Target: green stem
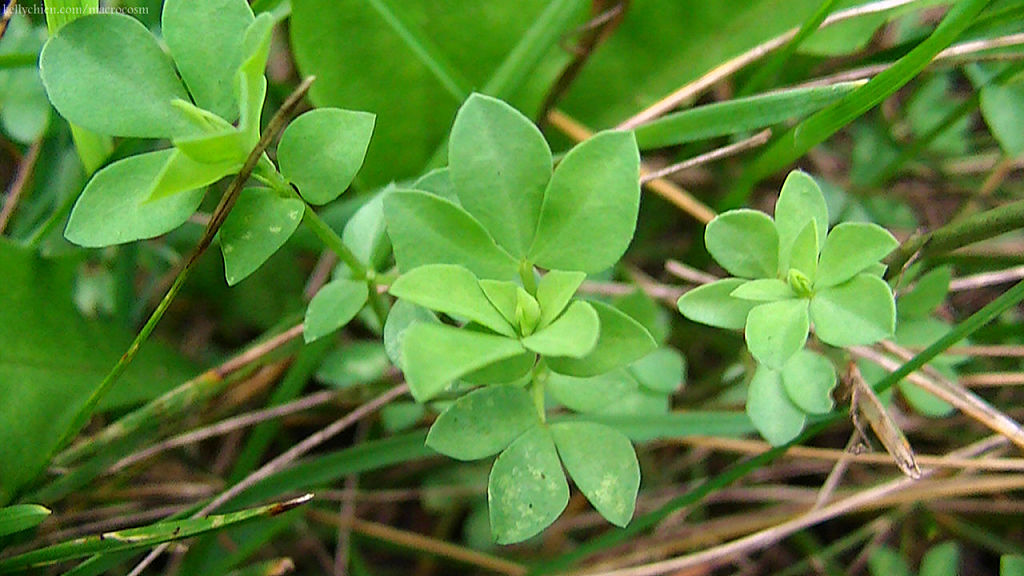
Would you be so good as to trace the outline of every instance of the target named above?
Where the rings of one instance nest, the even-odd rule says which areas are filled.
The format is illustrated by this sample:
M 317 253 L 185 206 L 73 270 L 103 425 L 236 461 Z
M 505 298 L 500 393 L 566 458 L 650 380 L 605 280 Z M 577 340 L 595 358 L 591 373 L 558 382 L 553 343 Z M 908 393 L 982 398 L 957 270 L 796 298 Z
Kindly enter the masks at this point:
M 545 386 L 548 376 L 548 370 L 542 359 L 534 367 L 531 372 L 531 377 L 530 392 L 539 418 L 542 423 L 546 422 Z
M 916 253 L 922 258 L 931 258 L 944 253 L 1024 227 L 1024 199 L 994 208 L 990 210 L 969 216 L 959 221 L 948 224 L 929 233 L 913 236 L 904 242 L 900 246 L 886 261 L 889 266 L 888 276 L 897 275 Z

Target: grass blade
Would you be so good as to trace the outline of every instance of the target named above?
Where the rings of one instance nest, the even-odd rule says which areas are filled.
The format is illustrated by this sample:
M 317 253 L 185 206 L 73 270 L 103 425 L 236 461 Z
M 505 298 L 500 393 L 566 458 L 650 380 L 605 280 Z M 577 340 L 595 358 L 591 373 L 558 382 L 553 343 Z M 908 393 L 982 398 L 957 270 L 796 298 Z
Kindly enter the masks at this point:
M 25 505 L 18 505 L 0 508 L 0 537 L 2 537 L 22 531 L 33 527 L 41 523 L 51 514 L 50 510 L 42 506 L 31 504 Z

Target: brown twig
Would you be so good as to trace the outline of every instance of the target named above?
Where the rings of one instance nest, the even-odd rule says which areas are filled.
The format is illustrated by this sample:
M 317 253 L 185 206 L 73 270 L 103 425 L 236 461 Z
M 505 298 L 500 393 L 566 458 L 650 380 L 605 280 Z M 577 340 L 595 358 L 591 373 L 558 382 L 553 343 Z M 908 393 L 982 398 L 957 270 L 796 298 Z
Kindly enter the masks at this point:
M 732 144 L 727 145 L 678 163 L 666 167 L 653 172 L 649 172 L 641 176 L 641 184 L 645 184 L 651 181 L 668 176 L 677 172 L 705 164 L 764 145 L 771 138 L 771 129 L 766 129 L 751 137 Z
M 14 178 L 8 191 L 0 216 L 0 235 L 4 232 L 20 201 L 39 156 L 41 145 L 41 140 L 37 140 L 30 147 L 27 153 L 20 161 Z

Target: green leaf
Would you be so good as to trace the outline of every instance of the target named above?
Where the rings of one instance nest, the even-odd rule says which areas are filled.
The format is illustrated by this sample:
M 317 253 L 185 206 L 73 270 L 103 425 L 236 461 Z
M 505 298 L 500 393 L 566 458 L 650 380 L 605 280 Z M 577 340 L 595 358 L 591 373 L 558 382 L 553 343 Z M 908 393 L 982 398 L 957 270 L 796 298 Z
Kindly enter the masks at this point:
M 804 228 L 795 238 L 789 251 L 787 264 L 789 269 L 801 272 L 812 284 L 817 276 L 820 247 L 818 243 L 817 220 L 809 220 Z
M 613 298 L 611 304 L 631 317 L 645 327 L 656 341 L 661 344 L 667 340 L 672 330 L 670 314 L 664 310 L 663 306 L 640 288 L 637 288 L 627 294 Z
M 449 163 L 451 178 L 461 205 L 485 227 L 500 246 L 519 259 L 525 256 L 533 241 L 544 198 L 544 192 L 552 173 L 552 155 L 545 139 L 537 127 L 517 110 L 502 101 L 479 94 L 473 94 L 463 105 L 456 116 L 449 143 Z
M 246 151 L 250 150 L 256 146 L 260 138 L 261 116 L 267 89 L 267 83 L 264 73 L 269 56 L 270 47 L 275 20 L 269 13 L 260 13 L 246 30 L 243 42 L 242 61 L 235 78 L 235 91 L 239 106 L 239 116 L 238 129 L 243 134 Z
M 96 173 L 84 189 L 71 214 L 65 233 L 67 239 L 76 244 L 88 247 L 99 247 L 159 236 L 179 226 L 190 217 L 202 201 L 204 191 L 196 190 L 153 201 L 148 200 L 152 183 L 175 150 L 163 150 L 133 156 L 109 165 Z
M 0 538 L 32 528 L 43 522 L 52 512 L 43 506 L 31 504 L 24 504 L 0 508 Z
M 228 125 L 226 129 L 187 137 L 175 138 L 173 141 L 174 147 L 196 162 L 206 164 L 235 163 L 240 169 L 249 154 L 251 146 L 245 133 L 233 126 Z
M 220 244 L 224 260 L 226 281 L 230 285 L 235 285 L 255 271 L 284 245 L 300 224 L 305 207 L 303 201 L 292 198 L 283 198 L 267 188 L 247 188 L 241 193 L 219 232 Z
M 898 316 L 901 322 L 907 319 L 926 317 L 944 301 L 949 290 L 952 274 L 950 266 L 944 266 L 932 270 L 921 276 L 911 290 L 899 296 L 897 303 Z
M 48 565 L 97 554 L 108 554 L 121 551 L 147 549 L 162 543 L 190 538 L 254 519 L 277 516 L 310 500 L 313 495 L 307 495 L 293 500 L 228 514 L 192 519 L 181 519 L 162 522 L 143 527 L 127 529 L 88 536 L 53 545 L 16 556 L 0 560 L 0 573 L 8 573 Z
M 476 390 L 458 399 L 442 413 L 431 427 L 425 443 L 433 449 L 452 458 L 469 461 L 484 458 L 501 452 L 522 434 L 539 423 L 538 415 L 530 396 L 524 389 L 512 386 L 496 385 Z
M 739 278 L 726 278 L 689 290 L 678 299 L 677 306 L 681 314 L 692 321 L 716 327 L 735 330 L 742 330 L 746 324 L 748 313 L 759 303 L 734 297 L 730 294 L 747 281 Z
M 815 284 L 816 288 L 835 286 L 847 281 L 884 257 L 900 244 L 886 229 L 871 223 L 844 222 L 833 228 L 822 247 Z
M 778 265 L 778 255 L 779 237 L 772 219 L 762 212 L 746 209 L 727 211 L 713 219 L 705 228 L 705 245 L 711 256 L 733 276 L 745 278 L 767 278 L 775 276 Z
M 677 145 L 694 141 L 736 134 L 769 126 L 814 112 L 835 101 L 856 88 L 864 82 L 844 82 L 821 87 L 812 87 L 775 91 L 764 94 L 709 104 L 666 115 L 636 128 L 635 132 L 640 150 L 646 150 Z
M 538 280 L 536 297 L 541 310 L 541 316 L 538 327 L 542 328 L 550 323 L 562 313 L 586 277 L 585 273 L 569 271 L 551 270 Z
M 441 392 L 456 379 L 493 363 L 521 354 L 526 351 L 518 341 L 501 336 L 486 334 L 439 324 L 420 323 L 412 324 L 404 333 L 401 344 L 403 369 L 413 395 L 418 401 L 423 402 L 432 398 Z
M 581 378 L 563 375 L 553 372 L 548 375 L 546 389 L 556 401 L 572 411 L 584 414 L 612 414 L 635 413 L 635 409 L 642 406 L 641 387 L 634 377 L 624 369 L 618 369 L 591 377 Z
M 369 295 L 366 282 L 346 279 L 338 279 L 330 282 L 322 287 L 311 300 L 306 310 L 303 333 L 305 342 L 311 342 L 329 334 L 344 326 L 354 318 L 366 303 Z
M 1024 136 L 1018 128 L 1024 120 L 1022 116 L 1022 106 L 1024 106 L 1024 83 L 1018 81 L 996 85 L 988 85 L 980 90 L 980 106 L 982 114 L 993 135 L 1006 155 L 1010 157 L 1016 157 L 1024 153 Z
M 41 54 L 40 71 L 50 100 L 61 115 L 70 122 L 99 133 L 116 136 L 147 138 L 161 138 L 185 135 L 197 130 L 172 102 L 176 99 L 188 101 L 189 97 L 177 76 L 171 60 L 160 48 L 155 38 L 140 22 L 129 16 L 115 13 L 86 15 L 64 26 L 48 41 Z
M 151 185 L 151 190 L 147 197 L 150 202 L 158 200 L 184 192 L 202 189 L 228 175 L 237 172 L 243 164 L 239 161 L 233 160 L 214 163 L 208 163 L 196 161 L 176 147 L 171 154 Z
M 632 518 L 640 482 L 640 470 L 633 447 L 629 439 L 621 433 L 603 425 L 589 422 L 568 422 L 551 425 L 551 432 L 560 456 L 570 476 L 594 507 L 611 523 L 621 527 L 626 526 Z
M 536 363 L 538 357 L 534 352 L 525 351 L 525 352 L 491 364 L 462 376 L 461 380 L 469 384 L 484 385 L 491 385 L 514 384 L 518 383 L 528 375 Z
M 757 361 L 779 371 L 795 353 L 804 347 L 809 330 L 808 301 L 804 299 L 794 299 L 762 304 L 752 309 L 747 319 L 745 337 L 749 350 Z
M 744 300 L 758 302 L 772 302 L 797 298 L 796 294 L 787 282 L 774 278 L 764 278 L 746 281 L 730 293 L 730 296 Z
M 895 328 L 895 306 L 889 286 L 879 277 L 865 274 L 860 274 L 844 284 L 819 291 L 810 302 L 810 313 L 818 338 L 830 345 L 840 347 L 871 344 L 892 335 Z
M 793 171 L 786 178 L 775 206 L 774 220 L 779 240 L 779 272 L 785 274 L 791 266 L 790 261 L 795 241 L 810 221 L 814 221 L 817 234 L 817 246 L 824 246 L 829 225 L 828 210 L 821 189 L 811 176 L 801 171 Z
M 496 459 L 490 474 L 488 484 L 488 497 L 489 513 L 492 535 L 499 544 L 510 544 L 525 540 L 539 533 L 557 519 L 568 503 L 569 490 L 551 434 L 545 426 L 536 426 L 519 437 Z
M 952 541 L 936 545 L 930 548 L 922 558 L 919 573 L 920 576 L 955 576 L 960 573 L 959 566 L 959 552 L 957 543 Z
M 686 363 L 682 355 L 672 348 L 662 347 L 629 365 L 628 371 L 641 385 L 650 390 L 666 394 L 673 394 L 678 391 L 685 381 Z
M 634 234 L 639 206 L 639 154 L 632 134 L 625 132 L 602 132 L 571 149 L 558 165 L 546 190 L 535 240 L 529 252 L 528 259 L 546 269 L 576 270 L 589 273 L 601 271 L 614 265 L 626 250 Z
M 503 335 L 513 337 L 516 333 L 483 292 L 475 276 L 467 269 L 457 265 L 441 264 L 433 264 L 416 268 L 399 277 L 391 286 L 389 291 L 393 296 L 410 301 L 421 306 L 459 318 L 474 321 Z
M 374 114 L 331 108 L 320 108 L 303 114 L 290 123 L 282 134 L 278 150 L 278 158 L 281 174 L 295 184 L 303 198 L 315 205 L 325 204 L 335 199 L 347 189 L 362 165 L 374 128 L 375 118 Z
M 161 21 L 163 35 L 179 72 L 197 105 L 212 112 L 229 121 L 238 118 L 239 110 L 234 91 L 235 74 L 242 61 L 242 48 L 245 32 L 255 18 L 247 2 L 240 0 L 218 0 L 199 2 L 188 0 L 168 0 L 164 3 Z
M 384 199 L 384 212 L 398 267 L 404 272 L 429 264 L 457 264 L 466 267 L 480 279 L 518 280 L 518 263 L 505 251 L 496 244 L 479 222 L 457 205 L 426 192 L 410 191 L 393 191 Z
M 381 410 L 381 421 L 387 431 L 391 433 L 395 433 L 405 431 L 414 427 L 423 418 L 426 413 L 426 406 L 412 401 L 404 402 L 392 402 L 385 406 Z
M 386 232 L 383 208 L 383 201 L 386 191 L 373 197 L 357 210 L 345 225 L 342 236 L 344 244 L 349 247 L 360 261 L 365 264 L 368 268 L 378 270 L 385 266 L 387 258 L 390 253 L 390 242 Z
M 432 170 L 418 179 L 412 186 L 413 189 L 427 192 L 450 201 L 455 204 L 461 206 L 459 199 L 455 191 L 452 181 L 449 168 L 445 167 Z
M 516 326 L 516 307 L 520 297 L 519 291 L 523 290 L 521 286 L 512 282 L 492 280 L 480 280 L 479 285 L 488 299 L 492 304 L 502 315 L 510 325 Z
M 872 576 L 912 576 L 913 574 L 906 560 L 896 551 L 886 546 L 881 546 L 872 552 L 868 558 L 868 566 Z
M 1021 576 L 1024 572 L 1024 555 L 1003 555 L 1000 560 L 1000 576 Z
M 382 343 L 378 341 L 355 341 L 338 347 L 330 352 L 323 360 L 316 372 L 316 378 L 337 389 L 344 389 L 359 385 L 374 383 L 384 378 L 391 364 Z
M 406 330 L 411 326 L 419 322 L 439 323 L 439 321 L 431 311 L 407 301 L 398 299 L 390 309 L 383 330 L 383 340 L 387 354 L 392 363 L 400 368 L 404 368 L 401 359 L 401 348 Z
M 526 348 L 544 356 L 580 358 L 591 352 L 597 343 L 601 329 L 598 314 L 591 305 L 583 301 L 575 301 L 559 318 L 543 329 L 521 340 Z
M 837 379 L 834 367 L 828 359 L 817 353 L 807 350 L 800 350 L 786 363 L 781 372 L 782 383 L 791 401 L 804 412 L 810 414 L 827 414 L 832 410 L 834 403 L 831 394 L 837 383 Z
M 783 386 L 780 373 L 765 366 L 758 366 L 750 383 L 747 397 L 746 412 L 762 437 L 774 446 L 783 445 L 799 435 L 806 422 L 806 416 L 791 400 Z
M 897 385 L 903 397 L 916 412 L 928 417 L 939 418 L 948 416 L 954 412 L 954 407 L 950 404 L 911 382 L 902 379 Z M 932 364 L 932 368 L 937 370 L 946 377 L 952 377 L 952 381 L 957 381 L 956 373 L 947 366 L 939 364 Z
M 591 352 L 581 358 L 547 357 L 548 366 L 555 372 L 572 376 L 592 376 L 625 366 L 645 356 L 658 346 L 644 327 L 624 313 L 606 304 L 598 302 L 589 302 L 596 311 L 600 322 L 600 334 L 596 345 Z

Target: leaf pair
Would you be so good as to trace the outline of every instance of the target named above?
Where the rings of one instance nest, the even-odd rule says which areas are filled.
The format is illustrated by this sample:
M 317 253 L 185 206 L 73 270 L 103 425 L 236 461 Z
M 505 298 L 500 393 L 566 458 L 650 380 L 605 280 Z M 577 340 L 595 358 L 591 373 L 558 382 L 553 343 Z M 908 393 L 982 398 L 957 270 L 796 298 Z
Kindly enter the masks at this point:
M 808 415 L 826 414 L 834 408 L 831 393 L 838 381 L 833 365 L 827 358 L 808 350 L 800 350 L 792 356 L 779 371 L 764 365 L 758 366 L 750 383 L 747 399 L 746 412 L 761 435 L 773 445 L 781 445 L 795 438 L 803 429 Z
M 632 517 L 640 479 L 639 466 L 631 443 L 624 435 L 604 425 L 586 422 L 565 422 L 548 425 L 541 423 L 528 393 L 519 387 L 498 385 L 479 389 L 460 398 L 441 415 L 432 427 L 426 443 L 439 452 L 460 460 L 476 460 L 500 453 L 490 473 L 488 490 L 489 510 L 492 532 L 498 543 L 515 543 L 534 536 L 556 520 L 568 503 L 569 491 L 562 465 L 593 505 L 606 519 L 619 526 L 625 526 Z
M 547 388 L 552 398 L 567 408 L 582 414 L 606 415 L 643 414 L 663 414 L 669 411 L 670 404 L 669 397 L 679 389 L 685 377 L 685 363 L 683 357 L 672 348 L 660 348 L 625 367 L 592 377 L 576 377 L 553 373 L 548 377 Z
M 422 190 L 445 190 L 441 195 L 409 190 L 392 194 L 385 200 L 385 212 L 398 266 L 403 272 L 426 264 L 457 263 L 484 279 L 512 280 L 518 277 L 521 263 L 552 269 L 596 272 L 614 265 L 627 248 L 633 236 L 639 204 L 639 154 L 632 134 L 624 132 L 602 132 L 569 151 L 552 174 L 552 154 L 537 127 L 512 107 L 496 99 L 474 93 L 459 110 L 451 133 L 448 168 L 416 186 Z
M 441 313 L 466 324 L 463 329 L 433 321 L 412 322 L 403 329 L 400 359 L 413 395 L 422 402 L 436 396 L 455 380 L 466 377 L 481 383 L 508 383 L 525 376 L 535 364 L 539 354 L 554 372 L 573 375 L 595 375 L 625 365 L 643 356 L 655 347 L 653 340 L 643 327 L 621 312 L 607 305 L 571 300 L 584 277 L 583 273 L 552 271 L 540 279 L 536 299 L 520 286 L 508 281 L 480 280 L 467 268 L 451 264 L 434 264 L 416 268 L 400 277 L 390 288 L 391 294 L 404 301 Z

